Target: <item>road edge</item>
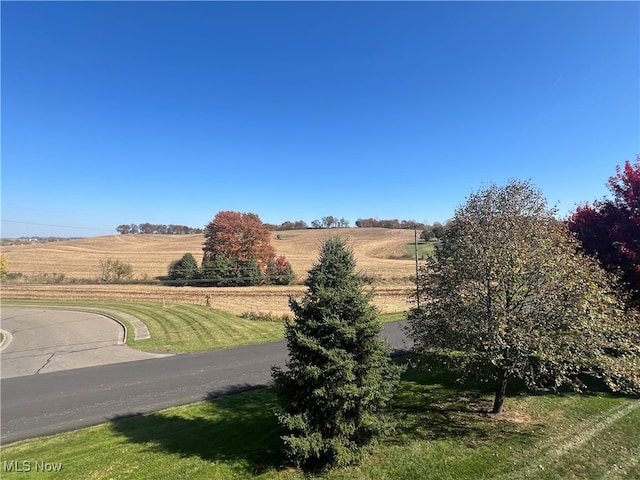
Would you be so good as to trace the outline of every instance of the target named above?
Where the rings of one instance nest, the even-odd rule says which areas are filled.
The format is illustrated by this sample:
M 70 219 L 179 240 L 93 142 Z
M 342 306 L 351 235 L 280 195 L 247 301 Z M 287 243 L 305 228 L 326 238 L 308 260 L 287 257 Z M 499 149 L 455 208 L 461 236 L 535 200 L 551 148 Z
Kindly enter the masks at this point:
M 0 343 L 0 352 L 2 352 L 13 340 L 13 335 L 9 332 L 5 330 L 1 329 L 0 330 L 1 334 L 2 333 L 4 337 Z

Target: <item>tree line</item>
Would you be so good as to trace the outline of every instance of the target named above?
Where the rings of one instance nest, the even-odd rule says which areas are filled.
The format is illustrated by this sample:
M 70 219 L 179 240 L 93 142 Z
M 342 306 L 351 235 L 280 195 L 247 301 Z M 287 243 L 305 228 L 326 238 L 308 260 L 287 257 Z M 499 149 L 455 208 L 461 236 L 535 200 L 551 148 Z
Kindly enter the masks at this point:
M 439 239 L 445 227 L 439 221 L 431 225 L 411 220 L 385 219 L 368 218 L 364 219 L 360 218 L 355 223 L 355 227 L 362 228 L 416 229 L 432 232 L 428 235 L 422 235 L 426 239 L 435 237 Z M 122 224 L 116 227 L 117 234 L 165 234 L 169 235 L 200 234 L 204 233 L 204 229 L 191 227 L 183 225 L 143 223 L 139 224 Z M 312 229 L 347 228 L 351 227 L 351 222 L 343 217 L 339 218 L 331 215 L 314 220 L 309 224 L 303 220 L 291 221 L 287 220 L 280 224 L 263 223 L 264 227 L 271 231 L 278 231 Z
M 169 224 L 171 225 L 159 224 L 143 223 L 141 224 L 123 224 L 116 227 L 116 231 L 120 234 L 161 234 L 174 235 L 201 234 L 204 230 L 201 228 L 195 228 L 187 226 Z
M 340 218 L 330 215 L 312 221 L 310 225 L 303 220 L 295 221 L 286 221 L 279 225 L 271 224 L 264 224 L 268 229 L 277 231 L 282 230 L 306 229 L 347 228 L 351 227 L 351 222 L 343 217 Z M 441 222 L 436 222 L 432 225 L 425 224 L 414 220 L 383 219 L 369 218 L 360 218 L 355 222 L 355 226 L 359 228 L 379 228 L 402 229 L 412 229 L 416 228 L 421 230 L 434 226 L 442 226 Z

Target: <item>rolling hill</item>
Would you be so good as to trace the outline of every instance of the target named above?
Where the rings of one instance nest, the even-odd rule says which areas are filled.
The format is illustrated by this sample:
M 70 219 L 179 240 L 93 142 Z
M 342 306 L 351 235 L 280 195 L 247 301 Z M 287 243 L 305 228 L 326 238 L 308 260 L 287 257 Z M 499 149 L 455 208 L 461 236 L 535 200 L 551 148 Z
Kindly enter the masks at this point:
M 35 283 L 17 284 L 6 283 L 2 285 L 2 297 L 8 299 L 101 300 L 192 303 L 206 305 L 236 314 L 252 313 L 274 315 L 290 315 L 289 296 L 300 297 L 306 288 L 300 284 L 315 261 L 322 241 L 329 236 L 337 234 L 346 239 L 356 255 L 357 268 L 374 280 L 376 290 L 374 302 L 384 314 L 405 311 L 413 289 L 411 277 L 416 274 L 414 260 L 402 258 L 404 245 L 413 241 L 413 231 L 376 228 L 351 228 L 331 230 L 303 230 L 272 232 L 272 243 L 278 255 L 284 255 L 289 259 L 296 274 L 296 285 L 216 288 L 187 287 L 135 284 L 39 284 Z M 101 259 L 113 258 L 132 264 L 135 279 L 151 279 L 166 275 L 168 265 L 189 251 L 200 261 L 202 254 L 203 235 L 115 235 L 37 244 L 9 246 L 1 249 L 8 261 L 9 272 L 31 276 L 49 274 L 63 274 L 66 279 L 95 279 L 99 276 Z
M 19 272 L 25 275 L 48 274 L 63 274 L 68 278 L 94 279 L 99 276 L 101 259 L 114 258 L 133 265 L 134 278 L 153 278 L 166 275 L 169 264 L 189 251 L 199 262 L 202 257 L 203 235 L 114 235 L 45 243 L 3 247 L 2 251 L 7 259 L 10 272 Z M 405 279 L 415 273 L 415 263 L 409 259 L 401 259 L 403 253 L 402 246 L 413 241 L 413 231 L 408 230 L 373 228 L 349 228 L 345 229 L 316 229 L 272 232 L 272 243 L 278 255 L 286 256 L 298 277 L 303 277 L 316 259 L 320 245 L 325 238 L 339 233 L 353 248 L 358 264 L 358 268 L 377 279 Z

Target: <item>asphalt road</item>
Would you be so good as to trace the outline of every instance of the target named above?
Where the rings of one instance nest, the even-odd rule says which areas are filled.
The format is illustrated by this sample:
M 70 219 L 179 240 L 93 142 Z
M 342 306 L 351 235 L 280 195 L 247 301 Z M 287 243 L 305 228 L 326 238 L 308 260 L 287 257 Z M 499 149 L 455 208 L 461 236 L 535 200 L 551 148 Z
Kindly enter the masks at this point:
M 102 423 L 120 416 L 150 412 L 173 406 L 190 403 L 225 394 L 263 386 L 269 384 L 272 365 L 284 365 L 287 358 L 286 343 L 282 341 L 270 343 L 107 365 L 10 378 L 0 379 L 1 429 L 0 440 L 4 444 L 27 438 L 53 434 Z M 393 350 L 402 350 L 408 346 L 400 326 L 402 322 L 385 324 L 384 334 Z
M 130 348 L 124 344 L 124 327 L 114 320 L 100 314 L 56 309 L 3 307 L 1 312 L 2 329 L 10 334 L 8 342 L 3 345 L 0 360 L 0 378 L 6 378 L 47 373 L 84 367 L 161 357 L 166 356 L 144 352 Z

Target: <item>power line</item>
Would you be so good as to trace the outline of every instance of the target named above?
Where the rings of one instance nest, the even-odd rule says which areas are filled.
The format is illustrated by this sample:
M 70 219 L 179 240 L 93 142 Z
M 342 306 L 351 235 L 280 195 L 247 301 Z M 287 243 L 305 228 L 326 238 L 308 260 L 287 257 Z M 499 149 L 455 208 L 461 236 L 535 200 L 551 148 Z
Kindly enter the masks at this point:
M 45 224 L 39 223 L 19 221 L 12 220 L 2 219 L 2 223 L 9 223 L 30 225 L 39 226 L 53 227 L 60 228 L 77 229 L 90 230 L 95 230 L 113 232 L 113 229 L 107 229 L 96 227 L 90 227 L 88 226 L 84 227 L 64 225 Z

